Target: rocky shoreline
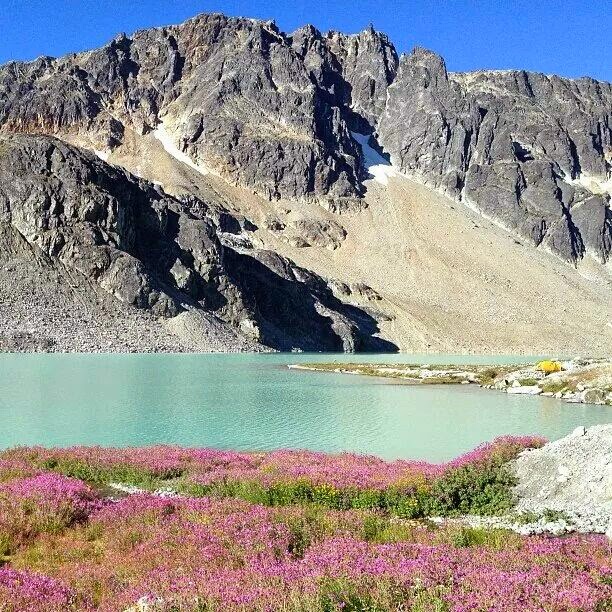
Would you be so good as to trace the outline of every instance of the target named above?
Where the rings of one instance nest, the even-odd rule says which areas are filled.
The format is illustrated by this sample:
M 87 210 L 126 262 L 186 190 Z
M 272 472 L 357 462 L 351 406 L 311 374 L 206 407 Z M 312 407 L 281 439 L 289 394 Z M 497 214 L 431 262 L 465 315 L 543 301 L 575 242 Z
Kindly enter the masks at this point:
M 416 364 L 328 363 L 315 363 L 293 364 L 287 366 L 292 369 L 370 376 L 394 379 L 409 384 L 474 384 L 486 389 L 502 391 L 510 394 L 539 395 L 560 399 L 569 402 L 612 406 L 612 359 L 583 359 L 577 358 L 569 361 L 546 361 L 527 366 L 507 365 L 423 365 Z

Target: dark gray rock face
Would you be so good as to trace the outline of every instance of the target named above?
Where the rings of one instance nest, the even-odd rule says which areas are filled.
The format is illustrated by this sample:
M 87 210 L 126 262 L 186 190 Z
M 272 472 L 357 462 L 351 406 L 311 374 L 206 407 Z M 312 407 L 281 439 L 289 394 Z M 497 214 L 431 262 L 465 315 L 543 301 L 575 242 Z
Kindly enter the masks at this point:
M 248 221 L 235 217 L 193 197 L 180 200 L 167 195 L 160 189 L 102 161 L 95 155 L 46 136 L 0 136 L 0 232 L 15 231 L 44 258 L 61 265 L 122 302 L 163 317 L 171 317 L 188 308 L 210 312 L 267 346 L 280 349 L 339 350 L 394 350 L 394 345 L 373 336 L 377 330 L 376 321 L 367 313 L 337 300 L 324 279 L 294 265 L 291 261 L 266 251 L 239 252 L 222 244 L 218 234 L 224 230 L 236 231 L 250 227 Z
M 177 26 L 145 30 L 128 37 L 122 34 L 103 48 L 58 59 L 42 58 L 30 63 L 10 63 L 0 68 L 0 131 L 86 136 L 94 148 L 112 149 L 123 141 L 127 129 L 144 135 L 162 126 L 178 149 L 202 167 L 210 167 L 232 182 L 249 186 L 270 198 L 317 198 L 330 212 L 359 211 L 365 177 L 361 149 L 349 132 L 373 133 L 399 169 L 462 201 L 536 245 L 542 245 L 572 263 L 589 253 L 606 262 L 612 245 L 612 220 L 608 197 L 612 189 L 612 85 L 587 79 L 572 80 L 519 71 L 449 74 L 441 57 L 420 48 L 399 60 L 391 41 L 371 28 L 355 35 L 323 34 L 309 25 L 287 36 L 274 23 L 206 13 Z
M 409 175 L 416 175 L 428 184 L 473 207 L 488 217 L 538 245 L 542 244 L 566 260 L 575 261 L 589 251 L 605 263 L 612 249 L 612 212 L 609 206 L 609 187 L 604 186 L 612 171 L 612 85 L 586 78 L 573 81 L 557 77 L 519 71 L 448 74 L 443 59 L 427 50 L 417 49 L 402 58 L 397 78 L 388 91 L 389 99 L 378 126 L 380 142 L 391 155 L 393 163 Z M 595 179 L 596 187 L 579 179 Z
M 299 198 L 320 193 L 349 198 L 361 193 L 359 153 L 338 108 L 325 99 L 312 79 L 301 58 L 290 46 L 288 40 L 273 24 L 248 20 L 233 20 L 220 16 L 204 16 L 188 22 L 175 31 L 179 51 L 185 58 L 180 86 L 175 92 L 176 98 L 163 109 L 178 120 L 179 139 L 185 151 L 194 159 L 219 160 L 215 165 L 237 181 L 252 185 L 273 199 L 281 197 Z
M 343 110 L 344 115 L 352 130 L 365 133 L 370 132 L 385 108 L 387 89 L 395 78 L 399 61 L 395 48 L 385 35 L 370 28 L 356 35 L 347 35 L 337 32 L 330 32 L 324 35 L 312 26 L 306 26 L 291 34 L 292 45 L 304 62 L 318 86 L 324 91 L 332 102 Z
M 343 106 L 350 98 L 349 85 L 343 82 L 340 98 L 320 86 L 303 54 L 293 48 L 290 39 L 271 23 L 212 14 L 199 16 L 179 26 L 142 31 L 129 38 L 121 36 L 102 49 L 59 59 L 43 58 L 29 64 L 11 63 L 0 69 L 0 124 L 4 131 L 42 132 L 56 135 L 77 130 L 95 134 L 100 148 L 111 148 L 120 142 L 126 127 L 144 133 L 154 130 L 162 121 L 170 122 L 174 142 L 197 163 L 211 166 L 230 180 L 252 186 L 272 199 L 327 195 L 337 198 L 353 198 L 362 194 L 360 150 L 350 135 Z M 368 106 L 368 83 L 362 83 L 359 64 L 348 68 L 355 85 L 367 90 L 359 93 L 361 104 Z M 392 55 L 391 48 L 380 43 L 378 48 L 368 51 L 368 57 Z M 376 104 L 380 107 L 386 89 L 382 86 L 375 91 Z M 337 42 L 339 48 L 349 42 Z M 330 69 L 335 75 L 336 63 Z
M 58 59 L 42 58 L 31 63 L 10 63 L 0 69 L 0 130 L 57 134 L 84 132 L 102 149 L 111 149 L 121 142 L 126 128 L 145 134 L 164 123 L 177 147 L 202 166 L 211 166 L 236 183 L 249 185 L 272 199 L 326 196 L 329 210 L 359 209 L 344 202 L 363 195 L 361 153 L 349 131 L 377 132 L 379 141 L 400 169 L 461 200 L 537 245 L 544 245 L 568 261 L 575 261 L 589 252 L 606 262 L 612 243 L 612 224 L 608 190 L 589 189 L 581 177 L 606 182 L 612 163 L 612 86 L 585 78 L 575 81 L 518 71 L 448 74 L 441 57 L 419 48 L 399 62 L 393 44 L 372 28 L 353 36 L 332 32 L 324 35 L 309 25 L 287 37 L 272 23 L 213 14 L 199 16 L 179 26 L 141 31 L 130 38 L 121 35 L 102 49 Z
M 222 264 L 222 248 L 216 235 L 216 228 L 210 219 L 201 215 L 192 215 L 183 203 L 168 196 L 151 185 L 101 161 L 93 154 L 79 150 L 53 138 L 22 136 L 2 137 L 0 141 L 0 223 L 11 225 L 29 242 L 48 256 L 95 282 L 122 302 L 150 310 L 162 316 L 173 316 L 181 310 L 183 303 L 198 302 L 204 307 L 215 308 L 221 300 L 219 292 L 225 282 Z M 192 280 L 179 296 L 175 275 L 178 267 Z

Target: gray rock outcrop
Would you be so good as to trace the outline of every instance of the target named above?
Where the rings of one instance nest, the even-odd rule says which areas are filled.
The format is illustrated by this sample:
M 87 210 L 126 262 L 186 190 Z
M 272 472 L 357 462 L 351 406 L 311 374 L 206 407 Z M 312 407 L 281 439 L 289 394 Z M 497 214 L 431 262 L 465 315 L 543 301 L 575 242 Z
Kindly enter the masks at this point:
M 398 168 L 459 200 L 536 245 L 543 245 L 564 259 L 573 262 L 590 253 L 603 262 L 607 261 L 612 247 L 612 212 L 609 207 L 612 166 L 612 86 L 588 78 L 573 80 L 522 71 L 487 71 L 471 73 L 448 73 L 442 57 L 423 49 L 415 49 L 410 55 L 402 57 L 397 77 L 389 89 L 388 103 L 378 126 L 380 140 Z
M 323 195 L 338 198 L 353 198 L 362 192 L 359 148 L 352 138 L 337 100 L 315 82 L 303 58 L 291 45 L 291 40 L 272 23 L 213 14 L 197 16 L 181 25 L 138 32 L 131 38 L 121 35 L 101 49 L 58 59 L 43 58 L 31 63 L 11 63 L 0 69 L 0 124 L 2 131 L 46 133 L 60 135 L 75 131 L 85 132 L 99 150 L 111 149 L 121 143 L 126 129 L 142 134 L 154 131 L 161 124 L 167 127 L 176 146 L 201 166 L 211 166 L 231 181 L 251 186 L 271 198 Z
M 272 348 L 314 350 L 394 350 L 392 344 L 374 336 L 377 330 L 376 321 L 366 312 L 338 300 L 325 280 L 275 253 L 253 250 L 238 251 L 222 244 L 219 238 L 221 221 L 224 229 L 231 229 L 227 211 L 214 210 L 211 205 L 192 197 L 179 200 L 166 194 L 159 188 L 101 160 L 96 156 L 49 136 L 0 136 L 0 230 L 14 232 L 51 263 L 55 262 L 129 306 L 145 310 L 159 317 L 172 318 L 189 309 L 210 312 L 255 341 Z M 235 218 L 234 224 L 239 231 L 248 224 Z
M 612 212 L 609 205 L 612 181 L 612 85 L 587 78 L 572 80 L 521 71 L 488 71 L 448 74 L 442 57 L 420 48 L 400 59 L 388 38 L 371 27 L 353 36 L 334 32 L 324 34 L 308 25 L 287 36 L 272 22 L 203 14 L 180 25 L 141 31 L 130 37 L 121 35 L 101 49 L 57 59 L 44 57 L 29 63 L 12 62 L 0 68 L 0 131 L 45 133 L 65 137 L 78 135 L 99 150 L 110 150 L 122 143 L 128 130 L 144 135 L 163 128 L 173 145 L 201 168 L 211 168 L 232 182 L 249 186 L 270 198 L 318 198 L 331 211 L 360 210 L 356 202 L 365 193 L 362 151 L 349 132 L 372 133 L 400 170 L 461 201 L 535 245 L 540 245 L 572 263 L 589 254 L 606 263 L 612 248 Z

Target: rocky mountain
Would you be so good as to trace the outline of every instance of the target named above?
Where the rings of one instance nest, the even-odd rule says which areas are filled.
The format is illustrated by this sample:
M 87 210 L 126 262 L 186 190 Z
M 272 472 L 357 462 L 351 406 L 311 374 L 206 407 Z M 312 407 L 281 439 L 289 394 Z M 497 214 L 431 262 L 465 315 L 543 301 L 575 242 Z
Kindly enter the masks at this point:
M 612 85 L 588 79 L 571 80 L 517 71 L 449 74 L 441 57 L 420 48 L 400 57 L 387 37 L 371 28 L 355 35 L 320 32 L 310 25 L 286 35 L 273 23 L 206 13 L 179 25 L 120 35 L 101 49 L 57 58 L 42 57 L 32 62 L 12 62 L 0 67 L 0 280 L 1 344 L 20 347 L 15 338 L 50 337 L 59 349 L 75 347 L 40 322 L 45 318 L 15 313 L 24 299 L 14 299 L 16 271 L 36 262 L 36 269 L 62 269 L 90 300 L 89 321 L 111 297 L 110 309 L 138 310 L 171 332 L 162 349 L 195 350 L 211 349 L 203 337 L 220 337 L 214 348 L 228 348 L 239 337 L 241 348 L 266 347 L 288 350 L 392 350 L 399 348 L 442 348 L 441 308 L 436 323 L 419 313 L 433 293 L 421 284 L 423 304 L 407 304 L 413 298 L 376 279 L 377 273 L 358 263 L 375 248 L 360 237 L 383 202 L 409 221 L 408 206 L 389 183 L 424 184 L 422 198 L 439 197 L 444 207 L 483 219 L 482 240 L 500 226 L 507 235 L 530 246 L 519 258 L 527 268 L 533 259 L 552 253 L 559 294 L 584 297 L 584 266 L 598 287 L 579 326 L 580 344 L 589 338 L 587 319 L 610 318 L 610 253 L 612 249 Z M 387 271 L 395 279 L 404 277 L 411 245 L 400 240 Z M 497 315 L 517 308 L 503 297 L 486 314 L 483 339 Z M 397 244 L 389 232 L 374 240 Z M 139 348 L 139 340 L 127 339 L 123 348 Z M 485 270 L 478 291 L 488 291 Z M 101 348 L 94 337 L 88 351 Z
M 589 253 L 605 264 L 612 249 L 612 212 L 609 205 L 612 182 L 612 85 L 586 78 L 573 81 L 553 76 L 517 71 L 448 74 L 442 58 L 426 50 L 418 49 L 402 59 L 397 78 L 389 89 L 389 99 L 379 125 L 380 137 L 395 164 L 405 173 L 418 175 L 427 183 L 471 207 L 536 245 L 543 245 L 566 260 L 574 262 Z
M 220 235 L 238 233 L 248 225 L 194 197 L 178 199 L 165 194 L 161 189 L 99 159 L 95 154 L 75 148 L 51 137 L 19 135 L 0 139 L 0 224 L 12 230 L 45 255 L 98 286 L 125 304 L 146 310 L 160 317 L 171 318 L 188 309 L 211 312 L 256 342 L 279 349 L 342 350 L 389 350 L 394 345 L 371 335 L 376 329 L 375 320 L 363 312 L 342 303 L 335 298 L 324 280 L 273 252 L 261 250 L 246 254 L 222 244 Z

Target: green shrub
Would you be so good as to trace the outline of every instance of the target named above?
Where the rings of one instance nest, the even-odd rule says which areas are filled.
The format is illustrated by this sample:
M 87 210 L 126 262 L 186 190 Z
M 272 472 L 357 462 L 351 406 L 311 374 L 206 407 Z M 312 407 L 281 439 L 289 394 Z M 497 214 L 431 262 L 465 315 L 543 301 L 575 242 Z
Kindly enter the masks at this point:
M 570 518 L 564 511 L 560 511 L 546 508 L 543 512 L 543 517 L 545 521 L 550 522 L 554 522 L 564 520 L 562 521 L 566 521 Z
M 389 489 L 385 495 L 385 499 L 384 508 L 393 514 L 402 518 L 411 519 L 420 518 L 426 514 L 426 509 L 429 504 L 429 493 L 426 489 L 407 492 L 400 491 L 393 489 Z
M 415 519 L 433 515 L 451 516 L 462 514 L 494 515 L 508 511 L 513 505 L 511 490 L 516 481 L 504 465 L 515 454 L 512 448 L 484 462 L 464 466 L 450 470 L 432 483 L 420 480 L 382 490 L 359 490 L 354 488 L 340 489 L 328 484 L 317 484 L 304 480 L 277 482 L 268 486 L 254 481 L 223 481 L 207 484 L 184 480 L 176 484 L 178 491 L 192 497 L 210 496 L 239 498 L 249 502 L 270 506 L 307 505 L 316 505 L 335 510 L 347 510 L 351 509 L 381 511 L 406 519 Z
M 362 536 L 365 541 L 379 543 L 381 536 L 389 527 L 389 520 L 380 516 L 372 514 L 365 517 L 364 520 L 362 530 Z
M 478 379 L 481 385 L 492 385 L 500 372 L 497 368 L 487 368 L 478 375 Z
M 385 492 L 374 490 L 354 490 L 350 496 L 350 507 L 356 509 L 379 509 L 385 507 Z
M 511 489 L 516 484 L 516 480 L 506 467 L 498 460 L 494 460 L 481 464 L 467 465 L 451 470 L 433 483 L 426 508 L 426 514 L 432 515 L 453 516 L 464 514 L 491 515 L 501 514 L 511 509 L 513 505 Z
M 523 525 L 536 522 L 538 521 L 540 517 L 537 513 L 530 511 L 525 511 L 515 515 L 513 518 L 516 523 Z
M 534 523 L 543 518 L 546 522 L 553 522 L 561 520 L 569 520 L 569 516 L 565 512 L 551 509 L 546 509 L 540 513 L 529 511 L 521 512 L 514 517 L 515 521 L 520 524 L 525 524 Z

